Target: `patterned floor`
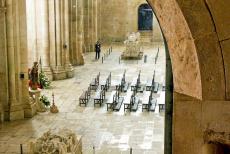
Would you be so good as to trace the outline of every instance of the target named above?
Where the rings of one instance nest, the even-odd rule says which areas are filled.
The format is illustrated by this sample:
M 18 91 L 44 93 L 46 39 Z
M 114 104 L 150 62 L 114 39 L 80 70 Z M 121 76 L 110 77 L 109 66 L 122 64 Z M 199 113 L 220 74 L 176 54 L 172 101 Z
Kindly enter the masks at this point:
M 52 114 L 48 112 L 44 113 L 39 113 L 34 117 L 35 118 L 12 122 L 6 122 L 0 125 L 0 153 L 19 153 L 20 151 L 19 145 L 23 144 L 24 153 L 28 153 L 28 143 L 41 135 L 49 129 L 53 130 L 63 128 L 70 128 L 83 138 L 83 154 L 94 154 L 93 147 L 95 147 L 95 153 L 98 154 L 129 154 L 131 147 L 134 154 L 163 154 L 164 144 L 163 146 L 164 136 L 164 112 L 159 113 L 158 106 L 155 112 L 150 113 L 141 111 L 141 104 L 137 112 L 124 112 L 122 106 L 120 112 L 106 112 L 106 105 L 94 108 L 93 105 L 93 100 L 90 101 L 87 107 L 80 107 L 79 104 L 78 98 L 81 94 L 88 86 L 93 77 L 95 77 L 100 71 L 101 75 L 101 79 L 103 80 L 112 72 L 112 82 L 118 81 L 121 77 L 125 69 L 126 71 L 126 80 L 130 82 L 138 75 L 139 70 L 141 70 L 141 82 L 145 83 L 147 80 L 152 78 L 154 68 L 156 71 L 156 81 L 164 84 L 165 72 L 165 57 L 164 46 L 160 44 L 156 44 L 152 46 L 147 46 L 143 47 L 144 55 L 147 55 L 147 63 L 144 63 L 145 60 L 121 61 L 119 65 L 119 57 L 124 49 L 124 47 L 119 45 L 113 45 L 113 52 L 105 58 L 103 65 L 101 59 L 97 61 L 94 60 L 95 53 L 89 53 L 85 54 L 86 65 L 75 67 L 75 78 L 52 82 L 52 87 L 49 89 L 41 92 L 51 98 L 51 95 L 54 91 L 55 97 L 55 101 L 61 113 L 56 114 Z M 153 96 L 157 98 L 158 102 L 164 102 L 164 92 L 160 91 Z M 159 46 L 160 51 L 158 60 L 156 65 L 154 61 Z M 102 48 L 104 52 L 110 47 L 106 46 Z M 106 94 L 107 99 L 110 95 L 111 89 Z M 142 98 L 144 94 L 137 94 Z

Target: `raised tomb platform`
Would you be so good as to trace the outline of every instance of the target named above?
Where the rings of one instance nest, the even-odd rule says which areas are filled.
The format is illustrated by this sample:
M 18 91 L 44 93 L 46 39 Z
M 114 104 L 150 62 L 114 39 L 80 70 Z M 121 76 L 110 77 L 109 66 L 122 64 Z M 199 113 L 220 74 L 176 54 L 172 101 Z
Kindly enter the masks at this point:
M 135 33 L 134 32 L 129 34 L 128 35 L 127 39 L 128 40 L 124 41 L 125 47 L 125 51 L 122 53 L 121 58 L 124 59 L 141 59 L 143 56 L 142 48 L 140 42 L 140 34 L 139 32 Z
M 30 143 L 29 150 L 29 154 L 72 154 L 82 154 L 82 142 L 81 137 L 77 137 L 75 133 L 74 134 L 71 130 L 65 129 L 64 129 L 57 132 L 53 132 L 49 131 L 43 134 L 43 136 L 39 138 L 35 141 Z

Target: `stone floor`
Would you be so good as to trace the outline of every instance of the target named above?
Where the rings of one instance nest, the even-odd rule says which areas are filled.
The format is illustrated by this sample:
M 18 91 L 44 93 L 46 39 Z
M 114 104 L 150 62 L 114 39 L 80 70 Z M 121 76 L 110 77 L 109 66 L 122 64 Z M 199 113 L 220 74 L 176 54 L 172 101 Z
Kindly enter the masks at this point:
M 25 153 L 28 151 L 28 143 L 41 135 L 50 129 L 53 130 L 63 128 L 69 128 L 76 132 L 77 134 L 82 136 L 83 144 L 83 154 L 93 154 L 93 147 L 95 147 L 95 153 L 98 154 L 124 154 L 128 154 L 131 147 L 134 154 L 163 154 L 164 144 L 163 146 L 164 136 L 164 112 L 159 113 L 157 105 L 157 111 L 149 113 L 141 110 L 141 105 L 137 112 L 123 112 L 123 105 L 119 112 L 106 112 L 106 105 L 94 108 L 92 99 L 89 103 L 87 107 L 80 107 L 78 99 L 83 90 L 87 88 L 91 80 L 100 72 L 102 80 L 106 78 L 111 71 L 112 75 L 112 83 L 120 79 L 125 69 L 126 71 L 126 80 L 131 82 L 138 74 L 139 70 L 141 70 L 141 81 L 144 82 L 152 77 L 154 69 L 156 70 L 156 81 L 164 84 L 165 72 L 165 57 L 164 46 L 161 44 L 156 44 L 153 46 L 148 46 L 144 47 L 144 55 L 147 55 L 147 63 L 144 63 L 144 57 L 142 60 L 124 61 L 122 59 L 119 65 L 119 57 L 124 49 L 124 47 L 117 45 L 113 46 L 113 52 L 105 58 L 103 65 L 101 59 L 97 61 L 94 60 L 95 53 L 89 53 L 85 54 L 86 65 L 75 67 L 75 78 L 52 82 L 52 87 L 42 92 L 51 99 L 51 94 L 55 93 L 55 101 L 61 113 L 56 114 L 52 114 L 48 112 L 42 113 L 38 113 L 34 118 L 18 121 L 10 122 L 6 122 L 0 125 L 0 153 L 20 153 L 19 143 L 20 145 L 22 142 Z M 158 100 L 158 102 L 164 102 L 164 92 L 160 91 L 154 95 Z M 159 57 L 156 65 L 154 59 L 156 55 L 158 47 L 160 48 Z M 106 46 L 102 49 L 105 51 L 109 48 Z M 106 95 L 109 97 L 111 89 Z M 141 98 L 143 94 L 139 94 Z

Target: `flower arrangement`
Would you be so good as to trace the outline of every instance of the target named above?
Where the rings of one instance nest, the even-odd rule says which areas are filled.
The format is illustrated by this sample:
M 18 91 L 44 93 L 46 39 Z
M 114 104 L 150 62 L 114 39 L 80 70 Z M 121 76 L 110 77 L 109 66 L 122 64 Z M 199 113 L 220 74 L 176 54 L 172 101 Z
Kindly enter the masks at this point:
M 41 71 L 39 74 L 39 79 L 41 88 L 45 88 L 45 89 L 50 87 L 51 82 L 47 76 L 46 76 L 44 72 Z
M 46 107 L 50 106 L 50 101 L 47 96 L 43 95 L 42 96 L 41 95 L 39 99 Z

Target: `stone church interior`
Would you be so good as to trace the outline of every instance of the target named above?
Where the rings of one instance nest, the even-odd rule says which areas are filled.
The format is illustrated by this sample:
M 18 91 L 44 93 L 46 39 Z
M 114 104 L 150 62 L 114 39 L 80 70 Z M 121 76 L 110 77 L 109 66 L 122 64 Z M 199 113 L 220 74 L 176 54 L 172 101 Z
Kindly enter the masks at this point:
M 0 79 L 1 83 L 0 94 L 0 153 L 13 154 L 65 154 L 69 153 L 80 154 L 204 154 L 230 154 L 230 9 L 230 0 L 90 0 L 0 0 Z

